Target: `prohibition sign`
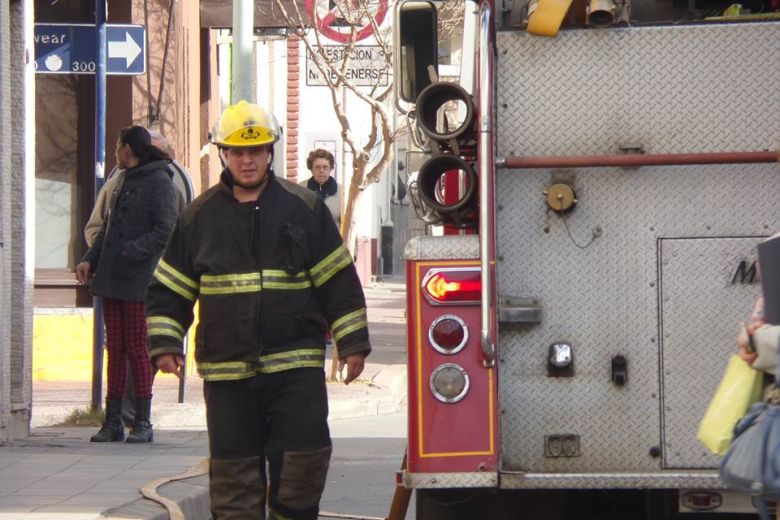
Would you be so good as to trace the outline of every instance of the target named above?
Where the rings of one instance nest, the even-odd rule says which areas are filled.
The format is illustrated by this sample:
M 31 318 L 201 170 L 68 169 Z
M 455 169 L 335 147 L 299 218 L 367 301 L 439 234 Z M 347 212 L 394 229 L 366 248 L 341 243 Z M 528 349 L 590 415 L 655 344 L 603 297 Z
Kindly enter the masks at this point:
M 307 13 L 317 26 L 321 33 L 331 40 L 342 43 L 346 43 L 350 41 L 352 31 L 342 32 L 335 28 L 334 24 L 342 13 L 338 6 L 328 10 L 326 15 L 321 18 L 316 5 L 323 0 L 306 0 Z M 377 0 L 378 5 L 374 16 L 377 26 L 381 26 L 387 13 L 388 5 L 387 0 Z M 369 19 L 366 24 L 356 30 L 355 42 L 368 38 L 373 34 L 374 29 Z M 342 0 L 349 4 L 357 4 L 352 0 Z

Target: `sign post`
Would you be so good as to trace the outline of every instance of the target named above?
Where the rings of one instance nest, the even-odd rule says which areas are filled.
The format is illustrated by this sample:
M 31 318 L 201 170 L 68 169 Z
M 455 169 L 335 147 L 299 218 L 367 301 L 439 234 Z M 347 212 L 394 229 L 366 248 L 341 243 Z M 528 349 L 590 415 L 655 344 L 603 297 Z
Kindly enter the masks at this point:
M 106 109 L 106 42 L 107 38 L 106 21 L 106 0 L 95 0 L 95 38 L 92 39 L 95 56 L 95 105 L 95 154 L 94 195 L 96 199 L 104 180 L 105 162 L 105 131 Z M 91 404 L 93 410 L 101 410 L 102 398 L 103 349 L 104 337 L 104 324 L 102 308 L 102 301 L 100 297 L 93 297 L 93 374 Z

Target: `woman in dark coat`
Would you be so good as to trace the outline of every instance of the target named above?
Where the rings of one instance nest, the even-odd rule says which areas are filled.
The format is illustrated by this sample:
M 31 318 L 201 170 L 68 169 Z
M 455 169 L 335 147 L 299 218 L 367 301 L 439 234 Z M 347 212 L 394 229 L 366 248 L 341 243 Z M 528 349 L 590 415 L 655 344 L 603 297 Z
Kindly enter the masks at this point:
M 121 401 L 126 381 L 126 359 L 130 362 L 135 386 L 136 410 L 135 421 L 126 442 L 152 442 L 153 436 L 150 414 L 152 391 L 152 369 L 148 354 L 144 299 L 146 290 L 177 217 L 175 191 L 167 166 L 171 159 L 167 154 L 152 145 L 149 132 L 141 126 L 130 126 L 121 130 L 116 146 L 117 166 L 126 170 L 124 183 L 96 239 L 76 268 L 77 277 L 80 283 L 86 283 L 90 273 L 94 273 L 91 288 L 92 293 L 102 297 L 107 339 L 108 362 L 106 408 L 106 418 L 100 431 L 90 438 L 92 442 L 124 441 L 124 431 L 121 419 Z

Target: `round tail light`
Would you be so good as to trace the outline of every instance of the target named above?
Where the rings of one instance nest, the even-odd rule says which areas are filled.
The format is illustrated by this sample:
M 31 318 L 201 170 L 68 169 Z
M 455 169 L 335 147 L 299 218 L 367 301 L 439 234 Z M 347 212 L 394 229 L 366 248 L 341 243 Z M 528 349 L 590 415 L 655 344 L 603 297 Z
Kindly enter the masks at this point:
M 430 387 L 433 394 L 439 401 L 450 404 L 455 403 L 463 399 L 467 393 L 469 388 L 469 378 L 467 372 L 460 365 L 449 363 L 437 366 L 431 375 L 430 382 Z
M 429 340 L 433 348 L 440 353 L 447 355 L 452 355 L 461 351 L 466 345 L 468 338 L 468 328 L 465 322 L 460 318 L 454 315 L 444 315 L 435 319 L 432 323 L 429 329 Z

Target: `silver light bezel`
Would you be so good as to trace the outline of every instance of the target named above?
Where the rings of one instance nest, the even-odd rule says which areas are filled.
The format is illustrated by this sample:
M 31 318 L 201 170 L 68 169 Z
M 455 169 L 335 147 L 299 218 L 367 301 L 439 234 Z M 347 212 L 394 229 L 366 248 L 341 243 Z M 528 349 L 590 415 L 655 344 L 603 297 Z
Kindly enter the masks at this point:
M 445 314 L 447 315 L 442 315 L 433 320 L 429 328 L 428 337 L 430 345 L 438 352 L 445 355 L 455 355 L 464 349 L 469 337 L 468 326 L 464 320 L 457 316 L 452 314 Z M 462 341 L 457 346 L 450 350 L 446 349 L 440 345 L 434 340 L 433 333 L 434 327 L 439 323 L 447 319 L 453 320 L 460 324 L 464 332 Z
M 470 379 L 466 370 L 462 367 L 454 363 L 446 363 L 439 365 L 433 370 L 429 379 L 429 386 L 432 393 L 436 399 L 445 404 L 452 404 L 461 401 L 468 393 L 470 386 Z M 462 391 L 456 396 L 452 398 L 449 398 L 441 394 L 436 388 L 434 384 L 434 381 L 437 374 L 447 368 L 455 368 L 464 378 L 465 382 Z

